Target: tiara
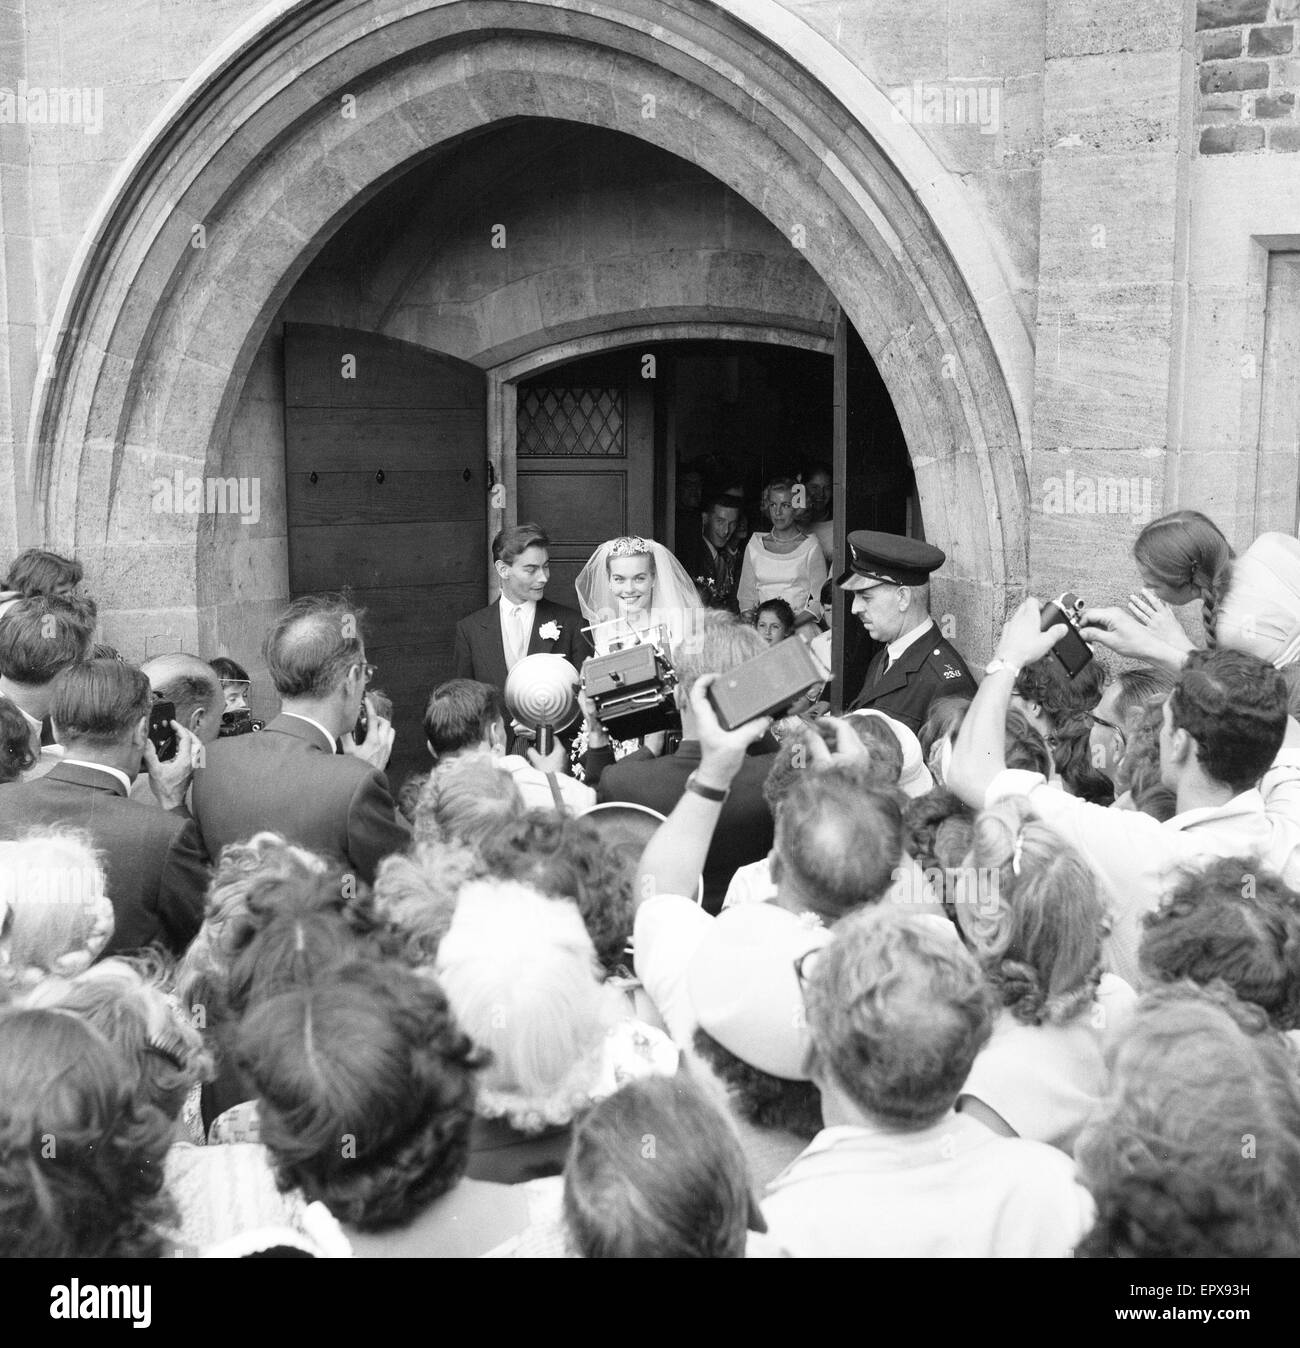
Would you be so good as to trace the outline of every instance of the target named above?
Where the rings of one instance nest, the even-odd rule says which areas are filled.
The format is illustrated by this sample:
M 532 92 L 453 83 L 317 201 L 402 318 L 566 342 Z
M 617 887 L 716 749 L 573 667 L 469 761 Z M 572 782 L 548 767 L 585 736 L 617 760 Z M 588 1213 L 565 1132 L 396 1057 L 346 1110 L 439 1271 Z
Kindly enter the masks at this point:
M 619 537 L 613 541 L 608 555 L 612 558 L 642 555 L 648 555 L 651 551 L 651 544 L 644 539 L 635 536 Z

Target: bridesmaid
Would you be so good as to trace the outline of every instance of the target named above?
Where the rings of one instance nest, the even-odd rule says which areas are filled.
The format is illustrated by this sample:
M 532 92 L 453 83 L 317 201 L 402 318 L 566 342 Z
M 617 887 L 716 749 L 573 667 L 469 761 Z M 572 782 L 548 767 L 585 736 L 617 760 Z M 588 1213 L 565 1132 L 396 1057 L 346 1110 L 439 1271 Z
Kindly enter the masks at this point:
M 771 480 L 764 489 L 761 500 L 762 508 L 772 524 L 769 532 L 753 534 L 745 551 L 738 591 L 738 598 L 742 612 L 751 617 L 758 605 L 769 600 L 784 599 L 797 616 L 803 611 L 820 620 L 823 611 L 819 596 L 829 574 L 820 544 L 796 524 L 792 480 L 784 477 Z

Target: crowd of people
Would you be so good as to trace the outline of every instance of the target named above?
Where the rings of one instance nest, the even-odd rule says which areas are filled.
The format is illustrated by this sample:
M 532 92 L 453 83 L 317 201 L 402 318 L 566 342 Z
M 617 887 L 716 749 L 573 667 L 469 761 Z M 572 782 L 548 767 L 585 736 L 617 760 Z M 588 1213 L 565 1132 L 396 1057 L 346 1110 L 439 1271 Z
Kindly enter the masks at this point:
M 502 598 L 458 624 L 454 676 L 429 688 L 423 721 L 430 771 L 390 784 L 391 708 L 369 685 L 365 615 L 339 595 L 297 598 L 267 631 L 262 656 L 280 711 L 256 729 L 242 665 L 178 652 L 137 663 L 96 641 L 97 613 L 77 561 L 29 550 L 11 566 L 0 599 L 0 1254 L 65 1257 L 1164 1257 L 1300 1255 L 1300 691 L 1300 542 L 1267 534 L 1238 556 L 1205 516 L 1182 510 L 1143 528 L 1113 605 L 1083 611 L 1077 630 L 1093 656 L 1071 674 L 1053 652 L 1075 631 L 1029 597 L 1008 619 L 978 681 L 929 617 L 928 580 L 943 554 L 912 541 L 854 532 L 839 584 L 880 651 L 843 718 L 806 698 L 799 716 L 722 725 L 709 688 L 777 642 L 824 635 L 828 472 L 811 503 L 780 480 L 764 493 L 772 531 L 727 554 L 740 506 L 718 497 L 703 504 L 698 572 L 647 539 L 611 539 L 578 585 L 581 613 L 547 599 L 548 538 L 533 524 L 504 531 L 492 545 Z M 672 658 L 681 743 L 620 744 L 583 690 L 581 740 L 538 752 L 502 695 L 512 669 L 538 652 L 583 662 L 653 632 Z

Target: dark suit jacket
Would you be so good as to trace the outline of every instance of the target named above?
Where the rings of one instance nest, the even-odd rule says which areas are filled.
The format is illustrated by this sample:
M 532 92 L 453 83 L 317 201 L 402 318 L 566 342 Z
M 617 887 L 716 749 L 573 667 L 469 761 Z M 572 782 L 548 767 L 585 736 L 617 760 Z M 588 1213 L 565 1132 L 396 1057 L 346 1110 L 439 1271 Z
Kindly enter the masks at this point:
M 723 805 L 706 860 L 704 872 L 704 907 L 713 914 L 719 911 L 728 886 L 737 867 L 766 857 L 773 843 L 774 821 L 761 790 L 776 755 L 770 754 L 748 754 L 732 785 L 730 794 Z M 602 770 L 597 786 L 598 803 L 620 801 L 646 805 L 667 816 L 684 794 L 687 777 L 701 764 L 699 741 L 683 740 L 674 755 L 660 758 L 628 757 Z
M 105 860 L 107 894 L 114 908 L 115 930 L 104 954 L 137 950 L 157 942 L 176 955 L 183 952 L 199 929 L 211 868 L 193 819 L 183 811 L 165 811 L 129 800 L 119 781 L 106 771 L 59 762 L 50 772 L 36 781 L 0 787 L 0 837 L 11 840 L 35 825 L 66 824 L 86 830 Z
M 676 549 L 677 558 L 697 585 L 702 601 L 715 607 L 728 607 L 735 600 L 743 558 L 739 549 L 731 555 L 730 584 L 726 592 L 717 596 L 717 602 L 712 602 L 697 582 L 716 578 L 716 560 L 704 538 L 701 529 L 697 526 L 683 538 L 679 539 Z
M 205 845 L 214 858 L 230 842 L 244 841 L 261 830 L 274 830 L 293 842 L 335 859 L 371 884 L 379 861 L 409 844 L 409 829 L 398 817 L 385 775 L 353 755 L 338 755 L 322 731 L 300 718 L 282 714 L 257 733 L 219 739 L 206 747 L 206 765 L 195 772 L 192 804 Z
M 947 696 L 974 697 L 978 686 L 962 657 L 933 625 L 928 633 L 905 650 L 893 667 L 884 672 L 887 655 L 886 649 L 879 650 L 869 666 L 862 690 L 849 710 L 853 711 L 871 708 L 881 711 L 917 731 L 925 720 L 932 702 L 937 698 Z
M 504 689 L 508 672 L 501 628 L 500 604 L 499 600 L 461 619 L 456 628 L 454 667 L 454 677 L 472 679 Z M 537 602 L 534 621 L 526 654 L 555 653 L 567 659 L 580 671 L 584 662 L 592 653 L 592 648 L 582 629 L 587 624 L 578 611 L 543 598 Z M 540 627 L 554 621 L 560 629 L 559 639 L 542 640 L 539 636 Z

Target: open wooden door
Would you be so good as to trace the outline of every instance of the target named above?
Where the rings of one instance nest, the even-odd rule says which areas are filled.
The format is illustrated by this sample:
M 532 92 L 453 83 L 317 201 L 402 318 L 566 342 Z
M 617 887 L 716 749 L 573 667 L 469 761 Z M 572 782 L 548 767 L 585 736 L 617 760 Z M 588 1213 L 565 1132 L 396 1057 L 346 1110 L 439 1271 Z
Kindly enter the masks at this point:
M 486 601 L 486 377 L 477 367 L 443 354 L 375 334 L 332 327 L 289 324 L 284 332 L 287 507 L 290 588 L 293 595 L 350 588 L 356 604 L 366 609 L 367 657 L 379 667 L 374 683 L 393 698 L 396 738 L 389 776 L 395 790 L 409 771 L 425 771 L 429 763 L 420 722 L 430 688 L 451 675 L 455 622 Z
M 835 339 L 833 468 L 834 578 L 845 570 L 846 534 L 859 530 L 874 530 L 924 539 L 910 455 L 888 391 L 867 348 L 846 315 L 840 311 Z M 832 706 L 836 714 L 852 703 L 861 689 L 868 665 L 878 647 L 851 613 L 852 596 L 834 586 L 832 657 L 834 678 Z

